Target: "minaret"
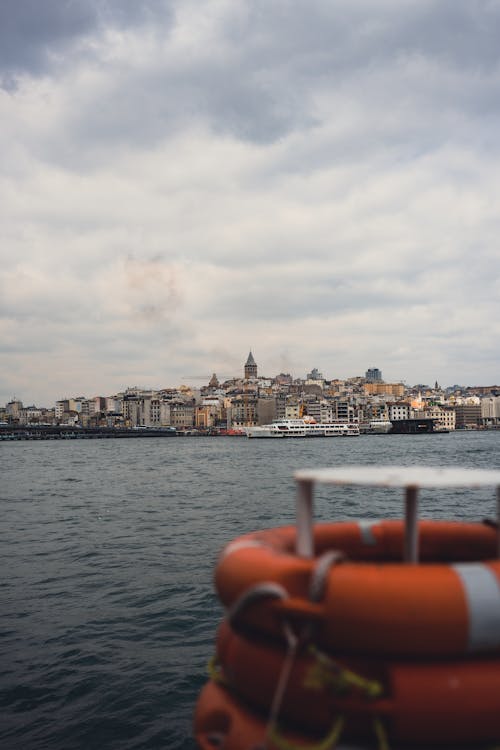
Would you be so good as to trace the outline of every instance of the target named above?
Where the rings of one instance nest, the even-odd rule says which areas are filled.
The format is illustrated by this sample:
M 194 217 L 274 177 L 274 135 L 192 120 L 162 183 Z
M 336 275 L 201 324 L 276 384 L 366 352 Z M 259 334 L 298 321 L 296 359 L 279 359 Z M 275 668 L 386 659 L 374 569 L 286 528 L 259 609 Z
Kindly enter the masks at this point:
M 244 367 L 244 379 L 252 379 L 257 378 L 257 366 L 254 359 L 251 351 L 250 350 L 246 363 Z
M 219 382 L 217 378 L 216 373 L 213 373 L 208 385 L 209 388 L 218 388 L 219 386 Z

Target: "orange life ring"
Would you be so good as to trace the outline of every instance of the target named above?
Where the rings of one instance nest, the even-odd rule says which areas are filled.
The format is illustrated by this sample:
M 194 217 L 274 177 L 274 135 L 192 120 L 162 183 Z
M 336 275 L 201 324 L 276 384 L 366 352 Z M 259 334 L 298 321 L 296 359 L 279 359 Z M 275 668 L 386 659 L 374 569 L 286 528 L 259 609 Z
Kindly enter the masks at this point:
M 342 659 L 333 661 L 322 655 L 317 656 L 303 649 L 293 661 L 279 716 L 281 720 L 307 734 L 312 731 L 327 732 L 336 716 L 346 719 L 341 738 L 365 740 L 373 738 L 373 721 L 376 716 L 382 720 L 390 739 L 395 742 L 434 743 L 497 742 L 500 738 L 500 659 L 477 659 L 421 662 Z M 269 714 L 286 656 L 281 644 L 265 639 L 246 638 L 236 634 L 225 620 L 219 628 L 217 636 L 217 657 L 222 669 L 221 676 L 231 691 L 264 715 Z
M 261 748 L 266 736 L 266 727 L 265 718 L 244 707 L 225 689 L 211 681 L 205 685 L 200 694 L 196 706 L 194 718 L 194 736 L 199 750 L 245 750 Z M 286 739 L 297 747 L 310 745 L 311 740 L 303 736 L 286 733 Z M 265 746 L 267 750 L 281 750 L 272 740 L 267 738 Z
M 423 521 L 419 523 L 420 564 L 402 564 L 405 525 L 400 521 L 317 524 L 314 528 L 316 558 L 299 558 L 294 552 L 296 537 L 295 527 L 286 527 L 248 534 L 229 544 L 223 552 L 216 567 L 215 580 L 220 599 L 228 607 L 234 607 L 241 597 L 263 582 L 270 582 L 279 586 L 285 595 L 279 600 L 263 599 L 249 605 L 242 616 L 247 626 L 263 632 L 279 633 L 283 619 L 299 622 L 315 622 L 317 626 L 315 639 L 319 646 L 337 653 L 394 657 L 453 657 L 477 653 L 500 654 L 500 561 L 496 558 L 496 531 L 487 525 L 455 522 Z M 346 556 L 346 560 L 330 566 L 332 549 Z

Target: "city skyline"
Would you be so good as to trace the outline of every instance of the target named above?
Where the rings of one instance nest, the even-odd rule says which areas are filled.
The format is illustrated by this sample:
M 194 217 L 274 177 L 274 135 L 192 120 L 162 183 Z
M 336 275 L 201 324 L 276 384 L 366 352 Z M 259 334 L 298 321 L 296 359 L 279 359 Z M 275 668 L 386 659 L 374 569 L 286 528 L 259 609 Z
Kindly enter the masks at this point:
M 49 429 L 56 428 L 58 437 L 64 437 L 58 429 L 84 428 L 97 431 L 94 436 L 103 436 L 101 430 L 148 429 L 187 434 L 199 434 L 208 430 L 213 434 L 245 434 L 240 431 L 257 425 L 257 436 L 267 436 L 258 431 L 262 425 L 269 425 L 274 419 L 297 420 L 303 417 L 317 424 L 353 424 L 356 433 L 422 431 L 452 431 L 456 429 L 497 429 L 500 418 L 500 386 L 489 385 L 472 388 L 451 387 L 444 389 L 436 382 L 434 387 L 422 384 L 410 387 L 402 383 L 386 383 L 379 368 L 369 367 L 364 376 L 345 380 L 329 380 L 315 367 L 303 378 L 294 379 L 288 372 L 269 378 L 258 374 L 258 366 L 251 351 L 244 363 L 244 375 L 220 382 L 215 373 L 201 378 L 206 384 L 195 390 L 185 386 L 144 390 L 139 387 L 128 387 L 117 393 L 89 397 L 82 395 L 59 399 L 53 405 L 26 405 L 15 399 L 0 408 L 0 423 L 4 439 L 32 439 L 31 428 Z M 43 433 L 46 438 L 54 437 L 53 432 Z
M 0 405 L 19 400 L 25 404 L 44 405 L 54 404 L 58 400 L 82 396 L 90 398 L 101 396 L 111 396 L 131 388 L 156 391 L 179 388 L 184 386 L 195 389 L 199 389 L 207 386 L 214 374 L 222 385 L 223 381 L 244 380 L 244 365 L 240 360 L 239 371 L 229 375 L 226 369 L 221 376 L 214 370 L 204 374 L 193 373 L 176 382 L 161 382 L 161 378 L 152 376 L 147 383 L 141 382 L 117 382 L 117 386 L 107 391 L 94 390 L 90 387 L 73 388 L 70 382 L 58 394 L 46 386 L 46 391 L 53 394 L 46 399 L 32 398 L 30 394 L 22 392 L 19 388 L 10 393 L 0 390 Z M 433 389 L 437 382 L 440 388 L 445 390 L 456 387 L 460 388 L 495 387 L 500 380 L 500 376 L 489 382 L 466 382 L 456 378 L 448 382 L 441 382 L 436 378 L 432 378 L 428 381 L 416 380 L 408 377 L 400 378 L 392 378 L 383 376 L 382 380 L 386 383 L 400 383 L 409 388 L 414 388 L 420 385 Z M 258 378 L 274 380 L 281 374 L 291 375 L 294 381 L 307 380 L 311 370 L 320 370 L 321 378 L 328 382 L 336 380 L 346 381 L 358 378 L 366 378 L 371 365 L 362 372 L 341 377 L 337 374 L 324 373 L 322 367 L 317 368 L 315 364 L 308 367 L 301 373 L 279 371 L 271 373 L 264 371 L 257 359 L 257 365 L 259 369 Z M 381 369 L 381 375 L 385 373 L 385 368 Z
M 436 380 L 428 383 L 410 382 L 404 379 L 389 379 L 383 377 L 383 372 L 377 367 L 368 367 L 365 372 L 343 378 L 325 375 L 315 367 L 310 368 L 312 372 L 307 372 L 302 375 L 281 372 L 272 374 L 261 372 L 258 364 L 250 351 L 246 364 L 240 363 L 240 373 L 231 375 L 226 374 L 219 377 L 215 371 L 208 375 L 195 375 L 187 376 L 183 382 L 149 386 L 145 386 L 139 383 L 122 385 L 110 392 L 93 393 L 88 389 L 79 391 L 68 388 L 65 392 L 46 402 L 40 402 L 18 394 L 13 394 L 2 402 L 0 397 L 0 407 L 18 401 L 23 403 L 25 407 L 31 405 L 50 408 L 59 401 L 76 399 L 111 398 L 116 395 L 135 390 L 157 392 L 187 388 L 196 391 L 210 387 L 210 382 L 216 377 L 222 389 L 224 382 L 252 382 L 252 374 L 247 371 L 247 367 L 249 360 L 255 365 L 256 371 L 254 382 L 273 381 L 284 375 L 291 376 L 293 382 L 306 382 L 310 379 L 318 378 L 326 383 L 338 381 L 343 382 L 362 380 L 368 382 L 379 382 L 387 384 L 401 384 L 407 389 L 427 388 L 432 391 L 436 389 L 444 391 L 456 388 L 470 389 L 491 387 L 495 389 L 500 388 L 496 383 L 440 383 Z
M 241 354 L 252 347 L 262 372 L 304 374 L 316 366 L 329 377 L 347 379 L 378 363 L 388 381 L 475 385 L 499 382 L 500 292 L 499 232 L 500 136 L 499 119 L 500 5 L 484 1 L 379 3 L 317 0 L 285 6 L 278 2 L 200 3 L 188 0 L 126 4 L 118 0 L 32 3 L 22 0 L 0 6 L 0 100 L 2 161 L 0 187 L 0 404 L 15 396 L 47 404 L 68 392 L 106 394 L 135 383 L 150 388 L 182 383 L 186 373 L 241 373 Z

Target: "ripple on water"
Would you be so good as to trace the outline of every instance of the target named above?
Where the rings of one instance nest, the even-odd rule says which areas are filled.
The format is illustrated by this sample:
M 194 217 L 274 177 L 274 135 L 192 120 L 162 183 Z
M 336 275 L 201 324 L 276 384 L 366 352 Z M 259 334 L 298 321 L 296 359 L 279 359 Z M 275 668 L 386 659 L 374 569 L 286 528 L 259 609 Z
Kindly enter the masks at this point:
M 206 664 L 213 651 L 215 630 L 223 612 L 213 590 L 213 568 L 220 549 L 235 536 L 259 528 L 294 522 L 294 471 L 304 467 L 350 464 L 456 465 L 500 469 L 500 434 L 465 435 L 361 438 L 351 441 L 253 441 L 224 439 L 77 441 L 61 445 L 21 443 L 0 446 L 3 455 L 0 540 L 2 619 L 0 636 L 4 658 L 0 678 L 1 750 L 35 750 L 132 749 L 192 750 L 191 719 L 196 697 L 206 678 Z M 315 516 L 319 520 L 401 516 L 401 494 L 375 490 L 322 488 L 316 493 Z M 425 517 L 475 519 L 495 515 L 494 493 L 457 491 L 421 494 L 421 513 Z

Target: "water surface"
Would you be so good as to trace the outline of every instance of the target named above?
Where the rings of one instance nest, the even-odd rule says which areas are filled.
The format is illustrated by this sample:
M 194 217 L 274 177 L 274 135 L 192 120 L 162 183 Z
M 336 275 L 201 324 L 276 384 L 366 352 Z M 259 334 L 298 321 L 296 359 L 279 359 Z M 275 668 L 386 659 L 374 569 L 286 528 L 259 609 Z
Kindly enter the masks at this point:
M 294 522 L 294 469 L 348 464 L 453 466 L 500 469 L 500 431 L 412 436 L 368 436 L 309 440 L 259 441 L 235 438 L 143 439 L 0 443 L 0 563 L 1 567 L 0 678 L 0 748 L 9 749 L 100 750 L 146 748 L 192 750 L 191 719 L 196 696 L 206 679 L 206 663 L 213 650 L 214 630 L 223 613 L 213 591 L 212 576 L 217 554 L 227 541 L 246 531 Z M 400 516 L 401 492 L 394 490 L 321 487 L 316 499 L 317 520 Z M 422 517 L 478 520 L 495 514 L 493 490 L 422 492 Z

